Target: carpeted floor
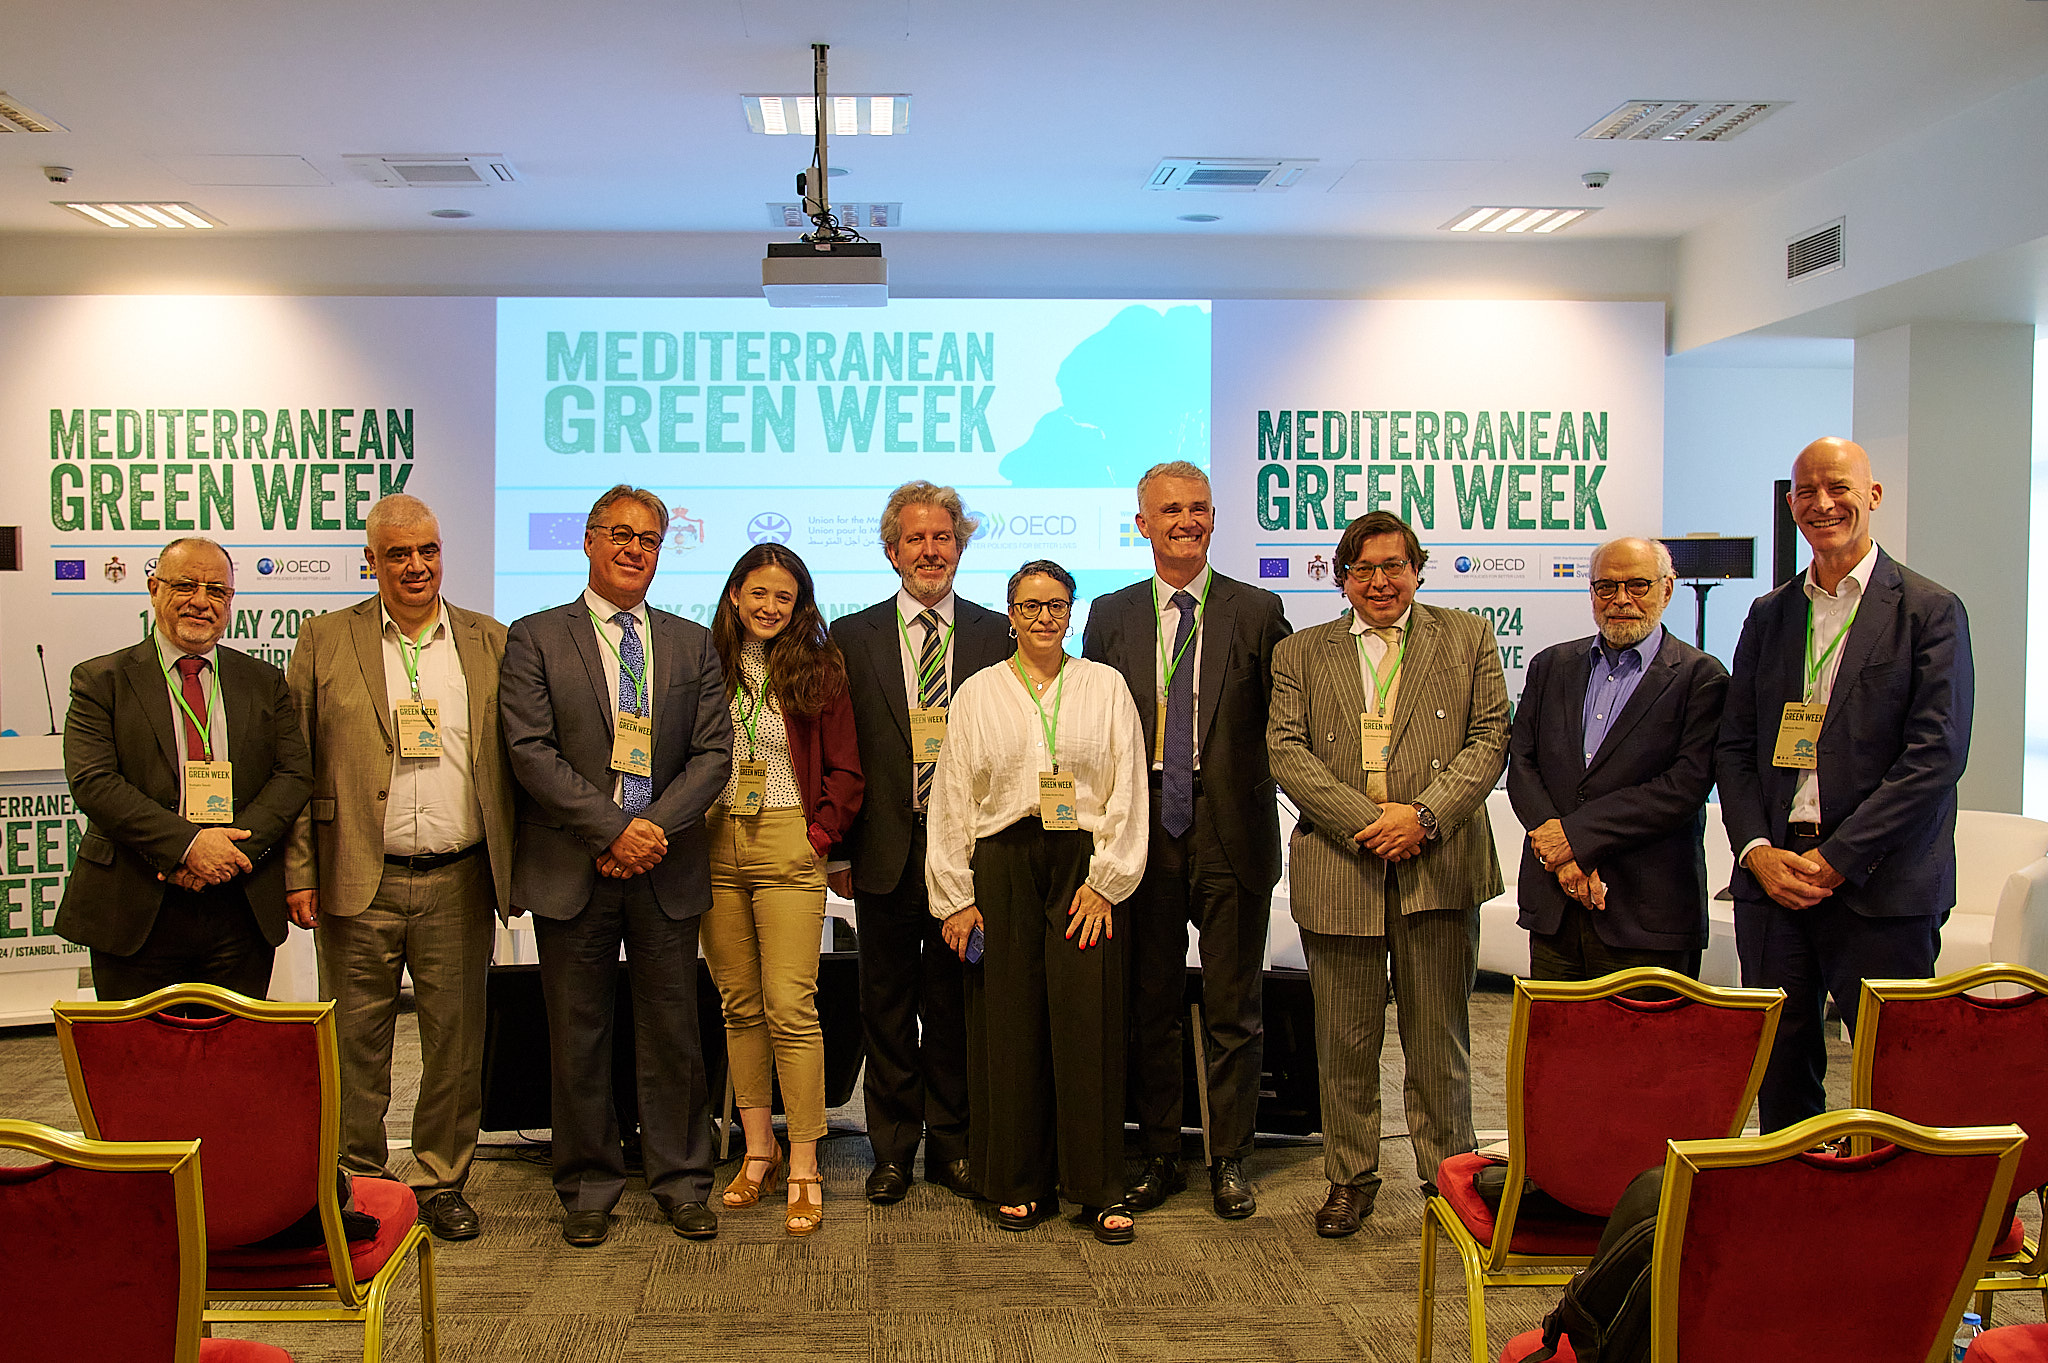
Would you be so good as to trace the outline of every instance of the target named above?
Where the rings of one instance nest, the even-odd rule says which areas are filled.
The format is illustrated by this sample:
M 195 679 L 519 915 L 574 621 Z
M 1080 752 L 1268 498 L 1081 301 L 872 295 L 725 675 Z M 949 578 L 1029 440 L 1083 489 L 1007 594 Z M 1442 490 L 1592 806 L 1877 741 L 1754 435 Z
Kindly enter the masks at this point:
M 859 1194 L 870 1161 L 858 1104 L 833 1112 L 823 1160 L 828 1186 L 824 1227 L 804 1241 L 787 1237 L 775 1202 L 724 1216 L 715 1242 L 683 1242 L 661 1222 L 643 1188 L 628 1190 L 610 1242 L 590 1251 L 565 1246 L 544 1159 L 512 1133 L 494 1133 L 467 1190 L 485 1223 L 480 1239 L 435 1247 L 443 1359 L 609 1363 L 732 1354 L 763 1359 L 829 1358 L 897 1363 L 1023 1363 L 1027 1360 L 1413 1360 L 1421 1198 L 1400 1115 L 1401 1062 L 1390 1018 L 1383 1082 L 1388 1114 L 1382 1194 L 1362 1233 L 1347 1240 L 1318 1240 L 1311 1221 L 1327 1190 L 1315 1142 L 1263 1142 L 1247 1164 L 1260 1192 L 1257 1214 L 1227 1224 L 1210 1213 L 1197 1136 L 1188 1145 L 1193 1187 L 1142 1218 L 1134 1246 L 1100 1247 L 1069 1206 L 1066 1216 L 1019 1236 L 994 1228 L 981 1207 L 923 1182 L 899 1205 L 873 1208 Z M 77 1127 L 50 1028 L 0 1030 L 0 1115 Z M 1502 1085 L 1509 1002 L 1503 980 L 1484 978 L 1473 1000 L 1475 1119 L 1482 1131 L 1505 1125 Z M 302 1363 L 340 1363 L 361 1357 L 361 1333 L 341 1324 L 223 1329 L 284 1346 Z M 1490 1351 L 1541 1320 L 1556 1289 L 1488 1293 Z M 1439 1253 L 1438 1359 L 1466 1358 L 1466 1319 L 1454 1253 Z M 416 1290 L 409 1273 L 398 1290 L 387 1332 L 387 1357 L 402 1362 L 420 1357 Z M 418 1078 L 416 1028 L 402 1017 L 391 1131 L 402 1140 Z M 2015 1291 L 1999 1298 L 1998 1322 L 2043 1319 L 2039 1300 Z M 1832 1043 L 1831 1096 L 1846 1102 L 1847 1046 Z M 720 1167 L 720 1187 L 737 1165 Z

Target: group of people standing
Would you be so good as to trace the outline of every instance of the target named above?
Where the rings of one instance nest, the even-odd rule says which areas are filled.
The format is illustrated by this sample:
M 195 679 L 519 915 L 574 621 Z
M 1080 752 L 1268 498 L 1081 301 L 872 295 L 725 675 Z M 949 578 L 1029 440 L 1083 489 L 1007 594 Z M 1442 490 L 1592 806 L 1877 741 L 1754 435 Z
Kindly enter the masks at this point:
M 1481 616 L 1414 600 L 1428 556 L 1411 527 L 1380 510 L 1347 525 L 1334 558 L 1346 613 L 1292 635 L 1276 595 L 1217 573 L 1207 560 L 1216 512 L 1201 468 L 1162 463 L 1138 482 L 1136 527 L 1152 547 L 1154 574 L 1091 603 L 1079 657 L 1068 654 L 1076 582 L 1050 560 L 1020 566 L 999 614 L 958 597 L 953 580 L 977 526 L 954 490 L 918 480 L 890 494 L 879 535 L 900 590 L 826 626 L 806 564 L 784 545 L 757 544 L 731 570 L 708 629 L 646 605 L 670 516 L 659 496 L 624 484 L 602 494 L 587 519 L 585 592 L 506 627 L 443 600 L 440 526 L 416 497 L 387 495 L 366 519 L 375 597 L 307 623 L 287 676 L 219 645 L 233 602 L 233 563 L 209 540 L 174 541 L 151 573 L 151 637 L 75 669 L 65 754 L 75 800 L 90 819 L 57 928 L 88 947 L 102 998 L 200 979 L 261 996 L 288 920 L 317 932 L 322 995 L 335 1001 L 341 1039 L 344 1168 L 381 1176 L 400 976 L 411 977 L 424 1055 L 409 1177 L 435 1235 L 468 1239 L 481 1221 L 462 1193 L 480 1125 L 484 998 L 495 916 L 533 915 L 550 1036 L 554 1179 L 569 1244 L 602 1244 L 628 1177 L 610 1070 L 621 951 L 632 1004 L 642 1169 L 662 1216 L 687 1239 L 784 1188 L 791 1236 L 823 1226 L 824 1062 L 815 995 L 827 886 L 856 904 L 872 1203 L 906 1197 L 921 1146 L 925 1180 L 989 1202 L 998 1226 L 1024 1231 L 1073 1201 L 1104 1244 L 1132 1241 L 1136 1217 L 1185 1188 L 1181 1062 L 1189 924 L 1198 930 L 1212 1209 L 1228 1220 L 1256 1211 L 1251 1154 L 1262 1065 L 1261 976 L 1281 853 L 1275 783 L 1298 810 L 1288 865 L 1313 993 L 1329 1193 L 1314 1222 L 1325 1237 L 1356 1232 L 1380 1185 L 1380 1050 L 1391 995 L 1407 1062 L 1406 1111 L 1420 1177 L 1472 1145 L 1468 1015 L 1481 902 L 1502 889 L 1484 802 L 1503 773 L 1529 838 L 1519 885 L 1535 975 L 1578 979 L 1645 962 L 1697 972 L 1707 924 L 1701 805 L 1717 779 L 1742 868 L 1734 887 L 1744 979 L 1791 995 L 1763 1093 L 1767 1129 L 1820 1110 L 1824 997 L 1852 1013 L 1861 976 L 1928 974 L 1953 891 L 1954 786 L 1967 754 L 1972 686 L 1962 604 L 1876 549 L 1867 520 L 1883 495 L 1856 445 L 1820 440 L 1795 463 L 1792 508 L 1815 563 L 1751 610 L 1732 676 L 1660 627 L 1674 580 L 1661 544 L 1623 538 L 1592 555 L 1593 635 L 1539 653 L 1512 724 L 1498 647 Z M 700 946 L 721 998 L 745 1154 L 714 1204 L 709 1098 L 694 995 Z M 1126 1111 L 1137 1115 L 1138 1170 L 1125 1165 Z M 770 1120 L 778 1091 L 786 1113 L 786 1154 Z

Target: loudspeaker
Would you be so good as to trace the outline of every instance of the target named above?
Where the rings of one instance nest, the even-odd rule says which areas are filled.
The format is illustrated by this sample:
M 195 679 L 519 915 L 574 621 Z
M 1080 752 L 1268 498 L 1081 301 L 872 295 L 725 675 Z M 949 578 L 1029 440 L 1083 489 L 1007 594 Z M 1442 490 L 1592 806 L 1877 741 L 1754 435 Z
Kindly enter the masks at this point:
M 0 571 L 24 571 L 24 561 L 22 528 L 18 526 L 0 526 Z
M 1792 485 L 1790 480 L 1777 480 L 1774 484 L 1772 511 L 1773 515 L 1773 586 L 1779 585 L 1793 578 L 1797 572 L 1795 557 L 1799 539 L 1788 501 Z
M 1322 1130 L 1312 996 L 1305 970 L 1266 970 L 1262 977 L 1263 1055 L 1255 1130 L 1262 1133 L 1306 1136 Z M 1184 1021 L 1183 1068 L 1183 1120 L 1191 1124 L 1200 1121 L 1196 1067 L 1202 1041 Z M 1201 971 L 1189 967 L 1182 1008 L 1184 1020 L 1189 1006 L 1201 1003 Z

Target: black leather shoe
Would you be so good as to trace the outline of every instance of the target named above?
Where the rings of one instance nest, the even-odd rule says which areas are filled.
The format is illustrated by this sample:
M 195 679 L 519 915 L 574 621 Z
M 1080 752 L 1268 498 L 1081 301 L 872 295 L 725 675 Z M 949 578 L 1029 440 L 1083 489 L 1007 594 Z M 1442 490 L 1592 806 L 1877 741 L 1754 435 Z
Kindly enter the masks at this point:
M 480 1220 L 477 1213 L 466 1201 L 459 1190 L 447 1189 L 428 1198 L 420 1205 L 419 1218 L 434 1236 L 445 1241 L 460 1241 L 474 1238 L 480 1233 Z
M 1363 1218 L 1372 1212 L 1376 1190 L 1356 1186 L 1331 1184 L 1327 1199 L 1315 1216 L 1316 1233 L 1322 1238 L 1338 1238 L 1351 1235 L 1361 1229 Z
M 567 1212 L 562 1228 L 563 1239 L 570 1245 L 580 1247 L 592 1247 L 602 1244 L 608 1237 L 611 1224 L 610 1213 L 601 1210 Z
M 1144 1157 L 1139 1178 L 1127 1187 L 1123 1205 L 1133 1211 L 1147 1211 L 1158 1207 L 1172 1194 L 1186 1189 L 1186 1178 L 1177 1157 L 1168 1154 Z
M 925 1172 L 926 1181 L 946 1188 L 958 1196 L 972 1200 L 977 1198 L 978 1194 L 973 1184 L 968 1160 L 963 1157 L 938 1163 L 928 1163 Z
M 687 1239 L 700 1240 L 715 1238 L 718 1230 L 717 1218 L 705 1201 L 694 1201 L 673 1205 L 668 1212 L 668 1220 L 677 1234 Z
M 1242 1158 L 1226 1157 L 1218 1159 L 1212 1167 L 1210 1173 L 1213 1206 L 1216 1214 L 1223 1219 L 1242 1219 L 1251 1215 L 1256 1209 L 1256 1196 L 1252 1185 L 1245 1175 Z
M 891 1162 L 881 1162 L 876 1164 L 866 1180 L 865 1195 L 870 1202 L 879 1205 L 893 1204 L 903 1199 L 909 1191 L 911 1184 L 910 1172 L 905 1165 Z

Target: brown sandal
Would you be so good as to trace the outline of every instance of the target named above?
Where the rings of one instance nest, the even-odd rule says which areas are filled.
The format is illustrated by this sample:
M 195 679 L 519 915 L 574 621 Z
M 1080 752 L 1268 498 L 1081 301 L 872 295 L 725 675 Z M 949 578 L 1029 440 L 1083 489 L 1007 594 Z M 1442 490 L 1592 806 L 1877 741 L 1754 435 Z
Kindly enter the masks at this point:
M 822 1177 L 814 1178 L 791 1177 L 786 1180 L 788 1187 L 800 1190 L 798 1199 L 787 1206 L 786 1231 L 793 1237 L 807 1236 L 819 1228 L 823 1220 L 822 1191 L 824 1181 Z M 817 1189 L 815 1193 L 808 1192 L 812 1188 Z
M 779 1145 L 772 1156 L 749 1154 L 743 1157 L 739 1171 L 720 1199 L 726 1208 L 737 1209 L 755 1205 L 766 1195 L 774 1191 L 776 1178 L 784 1166 L 784 1157 Z M 767 1164 L 767 1170 L 760 1180 L 749 1180 L 745 1175 L 750 1164 Z

